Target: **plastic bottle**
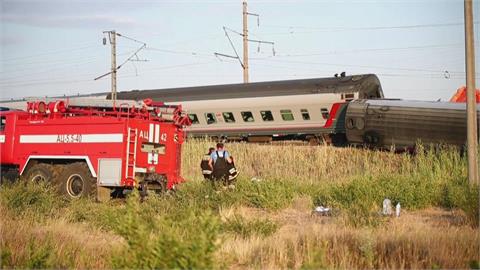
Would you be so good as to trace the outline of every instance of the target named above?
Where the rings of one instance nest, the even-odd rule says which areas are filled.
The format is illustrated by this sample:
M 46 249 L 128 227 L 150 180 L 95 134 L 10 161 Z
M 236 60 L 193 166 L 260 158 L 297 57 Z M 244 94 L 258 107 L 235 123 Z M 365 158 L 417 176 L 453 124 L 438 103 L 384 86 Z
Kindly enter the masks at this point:
M 396 210 L 395 208 L 396 212 L 394 213 L 396 213 L 396 217 L 399 217 L 400 215 L 401 210 L 401 206 L 400 203 L 397 203 L 396 208 L 395 206 Z

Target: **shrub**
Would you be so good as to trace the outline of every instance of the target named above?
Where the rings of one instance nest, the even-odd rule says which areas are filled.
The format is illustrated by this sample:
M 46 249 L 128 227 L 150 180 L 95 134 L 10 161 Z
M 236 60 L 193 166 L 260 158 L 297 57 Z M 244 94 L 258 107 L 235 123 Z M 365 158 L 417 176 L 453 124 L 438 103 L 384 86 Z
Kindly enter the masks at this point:
M 25 268 L 30 269 L 40 269 L 51 268 L 53 267 L 54 253 L 53 245 L 51 243 L 51 239 L 49 236 L 46 240 L 39 243 L 31 239 L 27 246 L 28 254 L 25 263 Z
M 54 188 L 48 185 L 37 183 L 24 183 L 18 182 L 16 183 L 2 186 L 0 190 L 0 198 L 1 204 L 16 215 L 19 216 L 31 215 L 37 218 L 43 219 L 47 217 L 55 215 L 59 209 L 65 206 L 65 201 L 59 196 L 55 192 Z
M 213 267 L 213 254 L 217 247 L 216 241 L 219 229 L 219 221 L 208 210 L 201 213 L 193 211 L 187 211 L 182 214 L 183 219 L 177 219 L 166 216 L 149 216 L 144 214 L 143 209 L 144 206 L 139 203 L 137 191 L 127 201 L 125 216 L 118 220 L 118 225 L 117 232 L 127 241 L 127 247 L 122 254 L 113 259 L 113 266 L 116 268 L 158 268 L 162 269 L 183 268 L 199 268 L 201 269 Z

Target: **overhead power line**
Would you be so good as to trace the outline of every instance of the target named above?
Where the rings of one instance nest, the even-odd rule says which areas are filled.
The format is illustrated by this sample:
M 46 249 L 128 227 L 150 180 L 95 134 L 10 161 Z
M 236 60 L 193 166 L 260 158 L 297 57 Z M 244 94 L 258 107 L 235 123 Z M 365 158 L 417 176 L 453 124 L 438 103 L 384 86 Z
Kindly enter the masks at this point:
M 414 46 L 399 47 L 389 48 L 366 48 L 362 49 L 344 50 L 338 50 L 327 52 L 315 52 L 303 54 L 276 54 L 276 56 L 281 57 L 298 57 L 311 56 L 324 55 L 343 54 L 363 52 L 374 52 L 389 51 L 408 50 L 425 49 L 446 48 L 455 47 L 459 47 L 463 46 L 463 43 L 453 43 L 455 44 L 436 45 Z M 250 59 L 255 59 L 254 57 Z
M 149 46 L 145 48 L 148 51 L 155 51 L 167 53 L 176 54 L 188 55 L 195 56 L 200 56 L 211 57 L 212 59 L 212 52 L 205 52 L 187 51 L 183 51 L 168 49 L 157 48 Z
M 63 53 L 74 51 L 82 50 L 92 48 L 96 46 L 94 45 L 88 45 L 90 46 L 85 46 L 69 48 L 61 49 L 56 50 L 48 51 L 41 53 L 33 55 L 23 56 L 11 58 L 4 59 L 0 60 L 3 62 L 16 61 L 26 59 L 34 58 L 43 56 L 48 55 Z
M 275 28 L 299 29 L 313 30 L 328 31 L 346 31 L 369 30 L 380 30 L 403 29 L 427 28 L 443 27 L 462 26 L 465 24 L 462 21 L 457 23 L 449 23 L 427 24 L 404 25 L 396 26 L 382 26 L 360 27 L 322 27 L 300 26 L 296 26 L 274 25 L 263 25 L 264 27 Z M 479 24 L 479 22 L 475 22 L 475 24 Z
M 390 70 L 396 70 L 416 72 L 431 72 L 444 74 L 445 70 L 422 69 L 416 68 L 410 68 L 392 67 L 364 65 L 341 64 L 335 63 L 316 62 L 306 61 L 301 61 L 281 60 L 277 60 L 268 58 L 264 58 L 260 59 L 256 58 L 258 59 L 253 59 L 251 60 L 264 61 L 276 62 L 285 63 L 302 64 L 317 65 L 334 66 L 347 67 L 368 68 L 373 69 L 371 68 Z M 461 71 L 447 71 L 451 74 L 462 74 L 465 72 Z

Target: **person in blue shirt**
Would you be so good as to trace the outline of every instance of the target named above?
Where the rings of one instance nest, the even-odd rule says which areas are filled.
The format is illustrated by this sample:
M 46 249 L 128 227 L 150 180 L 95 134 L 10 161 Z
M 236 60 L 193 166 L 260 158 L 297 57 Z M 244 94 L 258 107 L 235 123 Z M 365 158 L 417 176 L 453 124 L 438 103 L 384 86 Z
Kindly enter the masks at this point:
M 211 177 L 215 180 L 222 181 L 226 184 L 228 183 L 229 175 L 229 165 L 233 162 L 230 156 L 229 152 L 224 149 L 224 143 L 217 143 L 216 147 L 216 151 L 213 151 L 210 156 L 209 165 L 213 172 Z

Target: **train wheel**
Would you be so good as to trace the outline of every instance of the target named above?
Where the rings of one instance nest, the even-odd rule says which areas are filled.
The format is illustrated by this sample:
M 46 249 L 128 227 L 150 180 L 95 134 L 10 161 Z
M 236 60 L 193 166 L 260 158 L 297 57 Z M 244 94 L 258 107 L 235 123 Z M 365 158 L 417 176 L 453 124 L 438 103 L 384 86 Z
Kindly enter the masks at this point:
M 42 163 L 37 163 L 30 166 L 29 166 L 20 178 L 22 181 L 29 182 L 49 184 L 52 184 L 55 180 L 55 179 L 58 175 L 56 170 L 54 170 L 53 166 L 48 164 Z
M 81 162 L 76 162 L 64 166 L 63 171 L 58 179 L 59 192 L 69 198 L 73 199 L 89 197 L 93 197 L 96 196 L 97 188 L 97 184 L 95 178 L 91 176 L 90 172 L 86 164 Z

